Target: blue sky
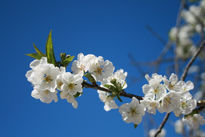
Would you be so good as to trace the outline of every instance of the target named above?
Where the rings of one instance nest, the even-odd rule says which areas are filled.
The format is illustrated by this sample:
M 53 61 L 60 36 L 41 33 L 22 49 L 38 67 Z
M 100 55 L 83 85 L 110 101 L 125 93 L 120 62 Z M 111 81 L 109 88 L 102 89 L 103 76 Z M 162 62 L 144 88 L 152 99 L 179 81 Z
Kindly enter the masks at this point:
M 115 65 L 116 69 L 122 68 L 128 72 L 128 76 L 140 76 L 135 68 L 130 65 L 128 54 L 131 53 L 138 61 L 149 61 L 157 58 L 163 46 L 161 43 L 146 30 L 145 26 L 149 25 L 161 35 L 166 40 L 169 29 L 175 24 L 179 1 L 175 0 L 157 0 L 159 1 L 147 0 L 140 1 L 134 0 L 63 0 L 59 1 L 53 0 L 40 0 L 31 1 L 25 0 L 0 0 L 0 17 L 1 65 L 0 69 L 1 73 L 0 122 L 0 137 L 97 137 L 111 137 L 115 136 L 119 137 L 123 137 L 127 136 L 132 137 L 143 136 L 144 132 L 143 125 L 143 121 L 135 130 L 132 124 L 127 124 L 123 122 L 121 116 L 118 111 L 104 112 L 103 105 L 94 89 L 84 90 L 84 95 L 78 99 L 79 107 L 76 111 L 65 100 L 61 100 L 57 103 L 45 104 L 31 97 L 32 85 L 25 79 L 25 74 L 29 69 L 29 63 L 33 60 L 25 55 L 27 53 L 33 53 L 32 43 L 35 43 L 40 49 L 44 51 L 46 39 L 51 28 L 53 31 L 53 40 L 56 57 L 61 52 L 65 52 L 75 56 L 81 52 L 86 54 L 91 53 L 109 60 Z M 135 94 L 142 95 L 141 86 L 146 82 L 131 83 L 128 77 L 128 87 L 127 91 Z M 174 118 L 173 116 L 166 126 L 169 129 L 167 137 L 173 136 L 174 130 L 172 127 Z M 156 115 L 157 120 L 156 127 L 160 123 L 164 114 Z

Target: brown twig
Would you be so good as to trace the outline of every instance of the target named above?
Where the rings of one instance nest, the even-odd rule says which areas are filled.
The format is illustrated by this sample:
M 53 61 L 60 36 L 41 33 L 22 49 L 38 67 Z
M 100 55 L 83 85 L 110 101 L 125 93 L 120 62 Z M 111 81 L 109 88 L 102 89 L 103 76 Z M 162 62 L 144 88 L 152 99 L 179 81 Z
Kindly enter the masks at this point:
M 147 25 L 145 26 L 148 31 L 155 37 L 164 45 L 166 44 L 166 40 L 165 40 L 155 31 L 154 30 L 151 26 Z
M 110 93 L 112 93 L 112 91 L 110 91 L 110 90 L 103 87 L 101 87 L 96 84 L 92 84 L 88 83 L 85 81 L 83 81 L 82 86 L 86 88 L 90 88 L 103 91 Z M 138 100 L 142 100 L 143 98 L 143 97 L 135 95 L 130 93 L 125 93 L 127 92 L 123 91 L 122 92 L 121 91 L 119 95 L 125 97 L 131 98 L 134 97 L 138 99 Z
M 202 41 L 199 47 L 192 58 L 191 59 L 188 63 L 185 69 L 184 70 L 184 71 L 181 77 L 181 80 L 184 81 L 188 73 L 188 71 L 191 66 L 197 57 L 204 47 L 205 41 Z

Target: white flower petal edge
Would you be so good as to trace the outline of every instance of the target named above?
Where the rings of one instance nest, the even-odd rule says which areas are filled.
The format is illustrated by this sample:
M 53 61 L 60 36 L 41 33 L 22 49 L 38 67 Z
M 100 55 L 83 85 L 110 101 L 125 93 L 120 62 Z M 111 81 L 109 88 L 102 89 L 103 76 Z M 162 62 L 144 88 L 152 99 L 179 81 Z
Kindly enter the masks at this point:
M 93 60 L 97 57 L 93 56 L 95 55 L 89 54 L 85 56 L 83 53 L 79 53 L 78 55 L 78 59 L 73 62 L 71 67 L 71 71 L 72 69 L 73 73 L 77 74 L 78 73 L 82 73 L 87 72 L 90 66 L 90 64 L 92 61 Z
M 38 89 L 42 88 L 43 89 L 47 89 L 51 92 L 55 92 L 56 86 L 57 88 L 56 81 L 57 76 L 62 72 L 60 71 L 64 71 L 64 69 L 59 69 L 59 68 L 54 66 L 53 64 L 49 64 L 47 63 L 47 59 L 44 57 L 43 57 L 39 60 L 35 60 L 32 62 L 31 62 L 30 66 L 32 69 L 33 70 L 29 70 L 26 74 L 26 76 L 29 82 L 31 82 L 33 84 L 34 88 L 38 88 Z
M 113 98 L 114 97 L 111 97 L 109 93 L 102 91 L 98 90 L 99 97 L 101 101 L 105 103 L 104 108 L 105 111 L 110 111 L 112 109 L 117 109 L 118 107 L 118 106 L 115 102 Z
M 58 101 L 57 92 L 58 91 L 52 92 L 48 89 L 47 89 L 36 88 L 32 91 L 31 96 L 36 99 L 40 99 L 40 101 L 42 101 L 44 103 L 51 103 L 53 101 L 57 102 Z
M 145 113 L 145 109 L 144 105 L 140 104 L 138 99 L 137 99 L 134 97 L 133 96 L 131 103 L 126 103 L 121 106 L 120 105 L 119 111 L 121 114 L 124 121 L 128 123 L 132 123 L 131 122 L 135 124 L 139 124 L 142 120 L 142 116 L 143 117 Z
M 111 76 L 114 70 L 114 66 L 113 66 L 112 62 L 108 61 L 109 60 L 104 61 L 103 57 L 99 56 L 100 57 L 96 57 L 94 60 L 90 61 L 89 71 L 95 79 L 97 81 L 102 82 L 110 76 Z

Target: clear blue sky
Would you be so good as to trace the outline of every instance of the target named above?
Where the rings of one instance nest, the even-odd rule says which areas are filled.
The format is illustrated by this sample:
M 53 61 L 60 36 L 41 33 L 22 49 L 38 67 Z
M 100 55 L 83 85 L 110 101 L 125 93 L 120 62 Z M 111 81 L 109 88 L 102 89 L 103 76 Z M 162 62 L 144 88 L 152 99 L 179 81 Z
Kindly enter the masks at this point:
M 0 0 L 0 35 L 1 65 L 0 69 L 1 73 L 0 120 L 0 136 L 3 137 L 96 137 L 139 137 L 143 136 L 143 122 L 135 130 L 132 124 L 127 124 L 123 121 L 118 111 L 105 112 L 103 108 L 103 104 L 99 99 L 97 93 L 93 90 L 85 90 L 83 95 L 78 100 L 80 107 L 76 110 L 64 100 L 60 100 L 58 103 L 46 104 L 42 103 L 38 100 L 33 99 L 30 95 L 32 90 L 32 85 L 25 79 L 25 74 L 29 69 L 29 63 L 33 60 L 23 54 L 34 52 L 32 44 L 33 42 L 43 51 L 49 30 L 53 29 L 53 39 L 56 56 L 61 52 L 66 52 L 72 55 L 76 55 L 81 52 L 86 54 L 91 53 L 98 56 L 100 55 L 107 59 L 111 60 L 117 69 L 123 68 L 128 72 L 128 76 L 137 76 L 139 75 L 129 62 L 128 53 L 133 54 L 136 59 L 140 61 L 146 61 L 155 59 L 159 54 L 163 46 L 161 43 L 146 30 L 145 26 L 150 25 L 161 35 L 166 39 L 169 29 L 175 24 L 176 16 L 179 4 L 179 0 L 143 0 L 139 1 L 135 0 L 61 0 L 32 0 Z M 137 94 L 142 94 L 141 86 L 145 83 L 145 81 L 133 84 L 128 79 L 128 87 L 127 91 Z M 167 137 L 172 137 L 174 132 L 172 126 L 174 118 L 171 118 L 166 126 L 169 129 Z M 156 116 L 159 120 L 156 126 L 161 122 L 163 114 Z

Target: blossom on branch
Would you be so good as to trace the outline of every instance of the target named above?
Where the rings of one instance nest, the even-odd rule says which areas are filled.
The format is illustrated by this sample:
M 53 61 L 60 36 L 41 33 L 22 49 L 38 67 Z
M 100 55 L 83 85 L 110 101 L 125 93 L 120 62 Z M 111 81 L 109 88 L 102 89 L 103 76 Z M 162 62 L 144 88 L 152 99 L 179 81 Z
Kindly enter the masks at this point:
M 143 117 L 145 113 L 145 109 L 144 105 L 140 104 L 138 99 L 137 99 L 134 97 L 133 96 L 131 103 L 126 103 L 121 106 L 120 105 L 119 111 L 121 114 L 124 121 L 128 123 L 132 123 L 131 122 L 137 125 L 140 123 L 141 123 L 142 119 L 142 115 Z

